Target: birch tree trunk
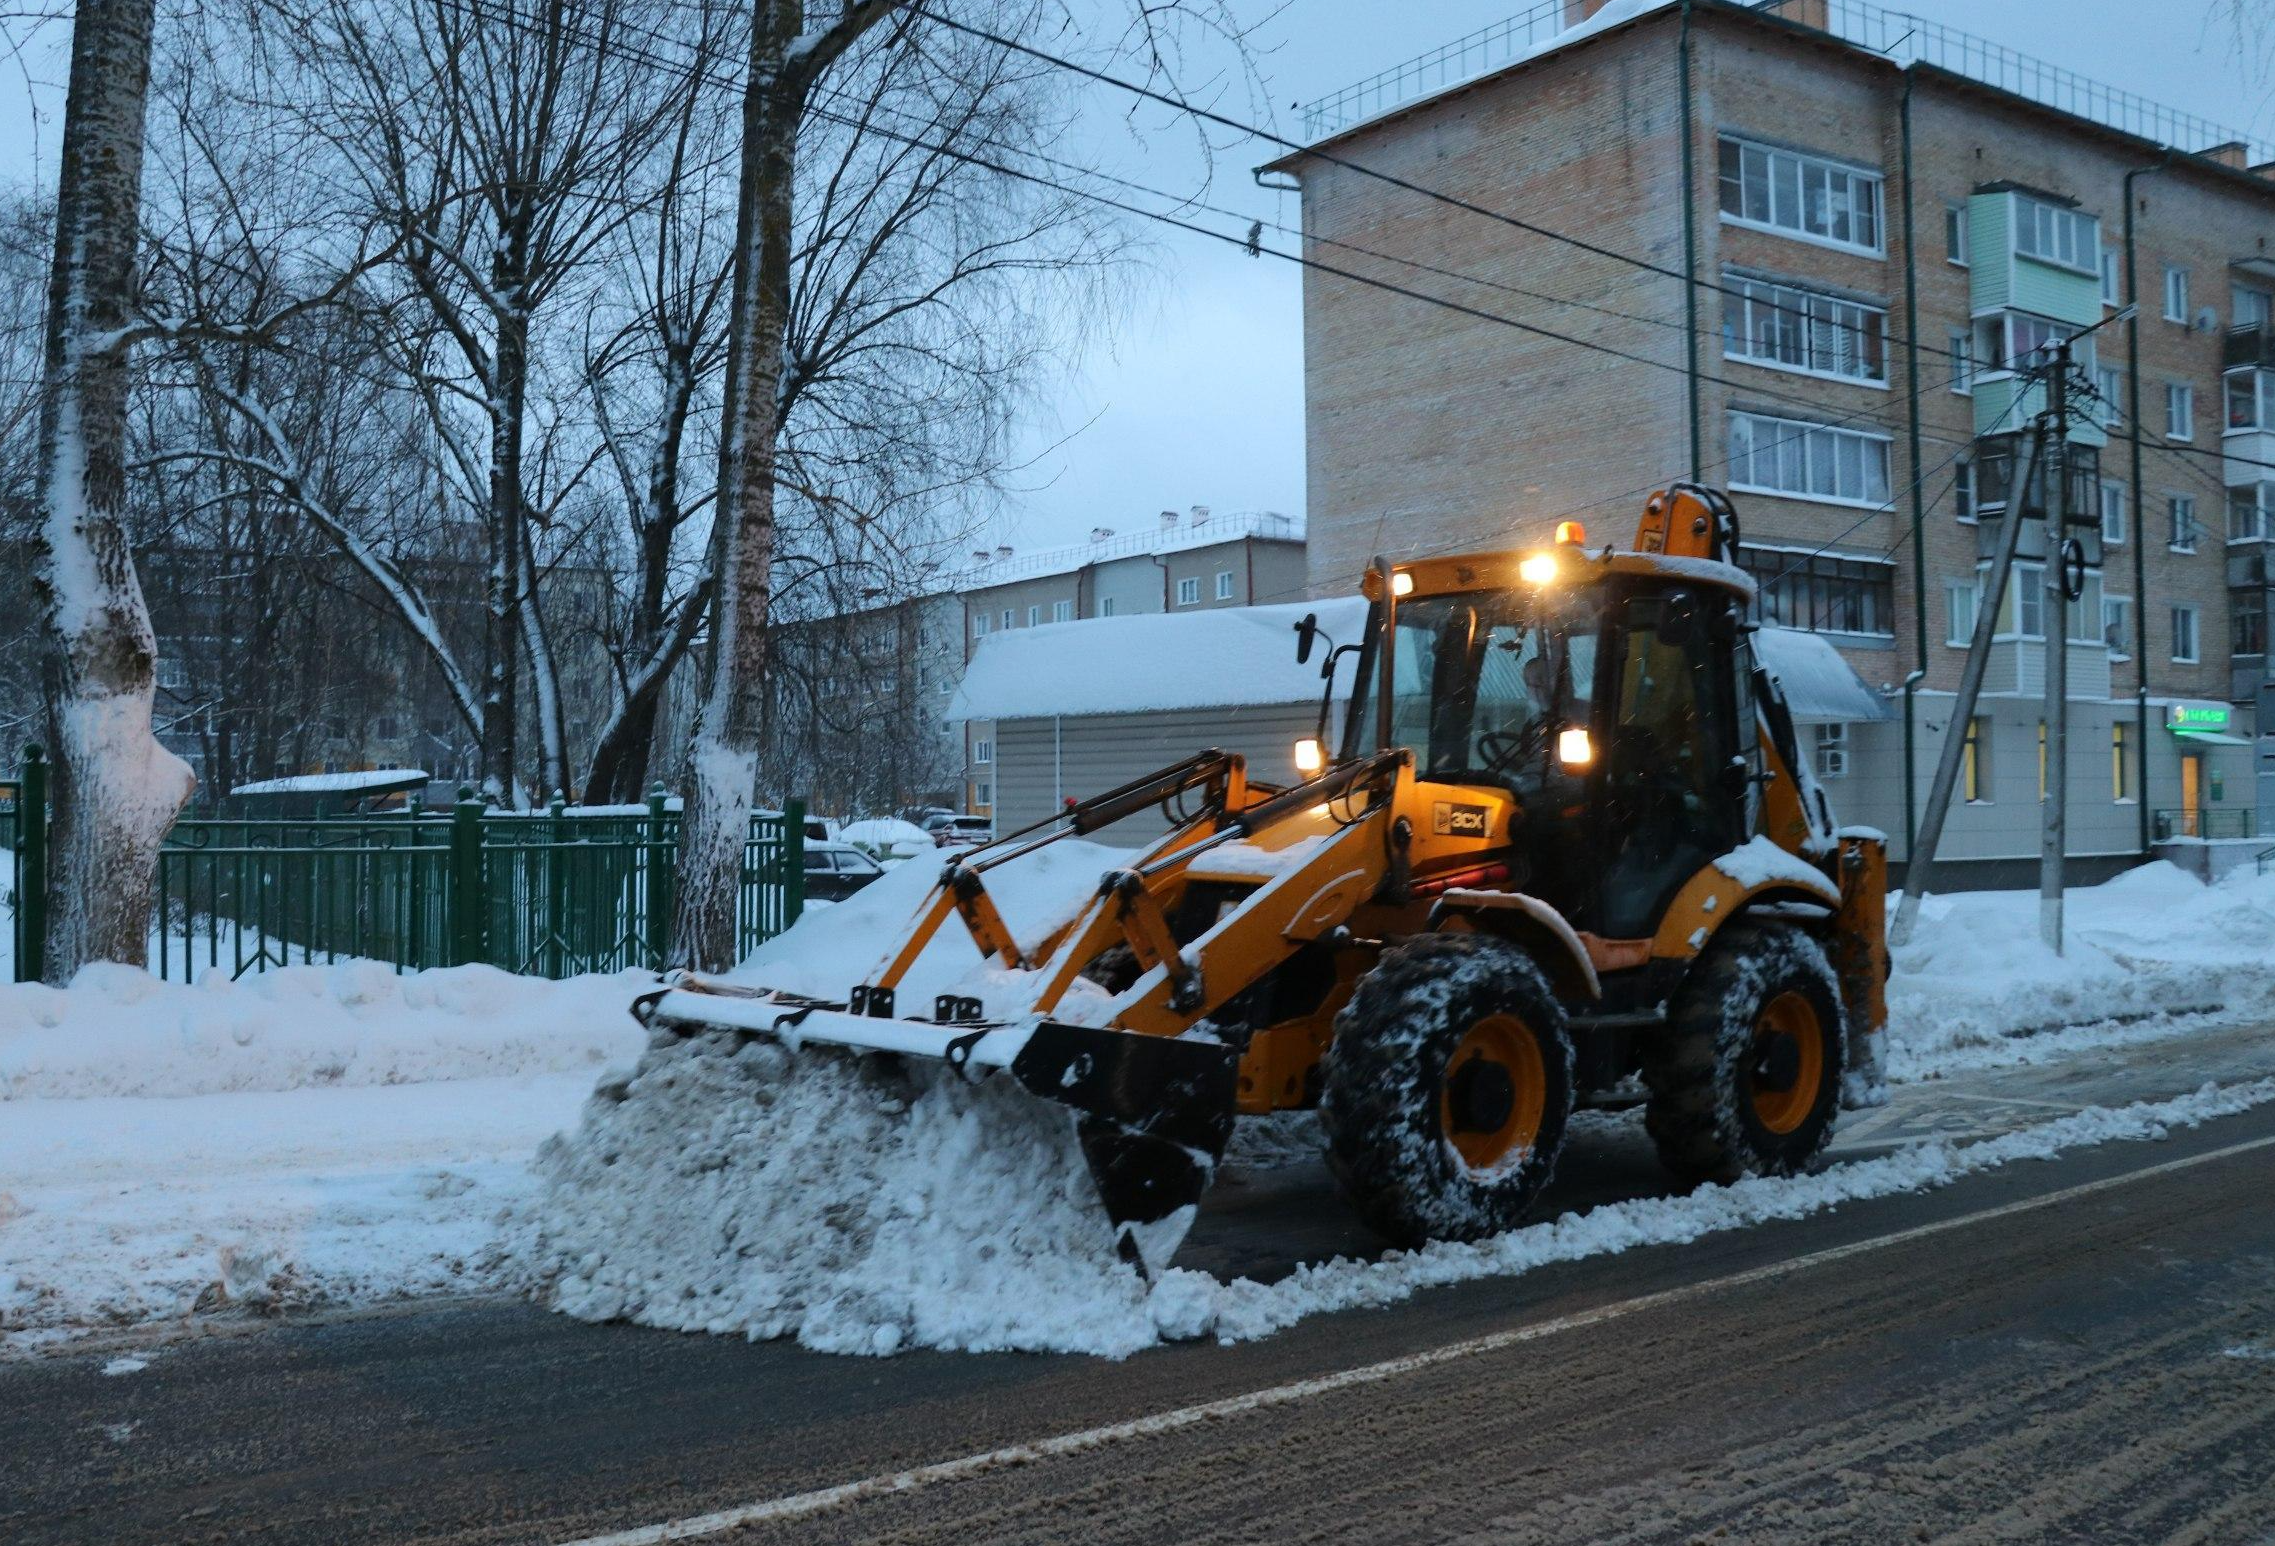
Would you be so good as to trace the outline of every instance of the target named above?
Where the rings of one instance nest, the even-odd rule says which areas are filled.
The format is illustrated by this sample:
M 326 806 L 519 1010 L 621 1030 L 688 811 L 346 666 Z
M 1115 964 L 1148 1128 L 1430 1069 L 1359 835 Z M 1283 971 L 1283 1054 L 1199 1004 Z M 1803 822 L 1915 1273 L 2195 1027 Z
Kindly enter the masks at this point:
M 88 961 L 146 962 L 157 850 L 194 783 L 189 767 L 158 743 L 152 725 L 156 642 L 125 534 L 126 356 L 154 6 L 151 0 L 85 0 L 77 9 L 57 197 L 56 242 L 49 289 L 39 443 L 40 519 L 33 560 L 43 628 L 42 682 L 54 767 L 45 967 L 50 981 L 63 983 Z
M 740 878 L 761 746 L 776 519 L 775 470 L 785 338 L 789 321 L 797 139 L 807 93 L 816 77 L 864 33 L 893 13 L 901 0 L 849 0 L 829 27 L 806 36 L 803 0 L 758 0 L 753 19 L 743 113 L 740 181 L 712 571 L 717 583 L 706 687 L 692 738 L 688 790 L 682 824 L 670 953 L 673 962 L 700 970 L 723 970 L 735 961 Z

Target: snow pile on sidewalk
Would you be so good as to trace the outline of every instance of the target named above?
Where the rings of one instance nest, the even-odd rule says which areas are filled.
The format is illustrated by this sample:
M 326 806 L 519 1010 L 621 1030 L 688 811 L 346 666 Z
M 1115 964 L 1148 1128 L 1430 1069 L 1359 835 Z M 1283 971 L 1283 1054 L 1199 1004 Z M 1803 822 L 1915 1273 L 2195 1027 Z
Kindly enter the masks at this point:
M 37 984 L 0 984 L 0 1101 L 53 1097 L 180 1096 L 332 1086 L 370 1086 L 589 1070 L 631 1055 L 639 1045 L 639 1030 L 621 1011 L 653 977 L 636 971 L 550 983 L 478 965 L 399 974 L 379 962 L 355 961 L 275 970 L 232 982 L 217 974 L 192 985 L 165 982 L 140 969 L 99 962 L 84 969 L 66 991 Z
M 2040 940 L 2037 893 L 2017 891 L 1928 896 L 1912 943 L 1895 951 L 1890 988 L 1889 1074 L 1899 1082 L 1992 1063 L 2042 1059 L 2115 1040 L 2171 1034 L 2208 1010 L 2234 1017 L 2267 1016 L 2275 1004 L 2275 878 L 2239 873 L 2209 888 L 2168 862 L 2156 861 L 2067 894 L 2067 954 L 2057 956 Z M 2052 1032 L 2018 1041 L 2020 1032 Z

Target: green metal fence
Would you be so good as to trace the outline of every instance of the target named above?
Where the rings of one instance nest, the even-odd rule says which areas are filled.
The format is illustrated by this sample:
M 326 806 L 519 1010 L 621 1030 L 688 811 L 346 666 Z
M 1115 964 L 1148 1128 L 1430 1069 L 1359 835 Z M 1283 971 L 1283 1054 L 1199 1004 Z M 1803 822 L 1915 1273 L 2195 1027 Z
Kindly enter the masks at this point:
M 658 790 L 643 810 L 582 812 L 559 803 L 534 814 L 493 810 L 464 792 L 449 811 L 306 818 L 185 817 L 174 823 L 159 857 L 149 965 L 158 976 L 184 981 L 215 971 L 235 977 L 280 966 L 369 958 L 405 970 L 482 961 L 515 972 L 553 977 L 662 964 L 667 943 L 680 820 Z M 803 807 L 794 800 L 782 812 L 753 811 L 739 886 L 737 943 L 743 952 L 790 927 L 803 906 Z M 8 839 L 16 980 L 37 979 L 44 922 L 45 770 L 34 748 L 18 781 L 0 783 L 0 831 Z

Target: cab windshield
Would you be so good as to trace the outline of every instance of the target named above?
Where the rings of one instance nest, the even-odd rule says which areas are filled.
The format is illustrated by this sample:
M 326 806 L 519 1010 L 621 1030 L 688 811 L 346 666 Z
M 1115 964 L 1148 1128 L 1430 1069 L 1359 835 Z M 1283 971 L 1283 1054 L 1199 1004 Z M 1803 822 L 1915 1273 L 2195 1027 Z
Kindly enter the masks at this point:
M 1546 776 L 1557 730 L 1587 724 L 1595 677 L 1597 635 L 1594 614 L 1541 616 L 1531 598 L 1504 591 L 1433 596 L 1403 603 L 1397 608 L 1393 708 L 1393 742 L 1414 752 L 1419 775 L 1439 780 L 1499 783 L 1518 790 L 1538 786 Z M 1352 726 L 1355 740 L 1371 737 L 1379 663 L 1372 662 L 1355 689 Z

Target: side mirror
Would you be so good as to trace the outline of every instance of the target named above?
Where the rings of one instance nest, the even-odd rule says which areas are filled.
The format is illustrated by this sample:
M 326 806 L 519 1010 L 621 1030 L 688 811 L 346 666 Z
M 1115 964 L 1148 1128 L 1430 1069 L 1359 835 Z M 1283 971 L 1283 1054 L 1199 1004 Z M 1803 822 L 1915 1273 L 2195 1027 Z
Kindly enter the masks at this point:
M 1299 621 L 1293 625 L 1298 637 L 1296 659 L 1298 664 L 1308 663 L 1318 636 L 1318 624 L 1316 613 L 1308 613 Z

